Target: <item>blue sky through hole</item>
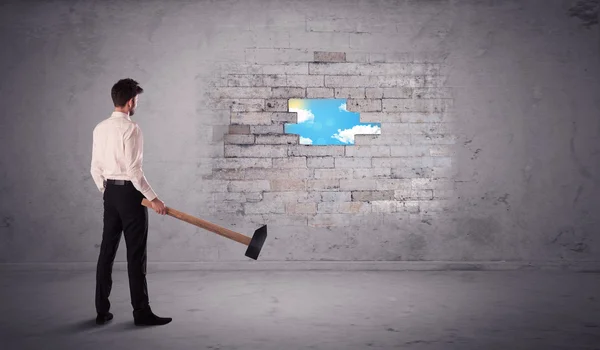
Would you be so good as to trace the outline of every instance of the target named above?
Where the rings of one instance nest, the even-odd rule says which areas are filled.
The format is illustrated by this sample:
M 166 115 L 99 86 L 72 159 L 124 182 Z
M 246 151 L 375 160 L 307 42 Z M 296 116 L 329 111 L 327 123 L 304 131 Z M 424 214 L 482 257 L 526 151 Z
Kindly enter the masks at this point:
M 298 116 L 297 124 L 285 124 L 284 128 L 284 132 L 290 134 L 300 134 L 300 144 L 311 145 L 350 145 L 355 143 L 354 135 L 359 134 L 381 134 L 380 123 L 360 123 L 359 112 L 350 112 L 346 110 L 346 99 L 290 99 L 288 104 L 289 112 L 297 112 Z

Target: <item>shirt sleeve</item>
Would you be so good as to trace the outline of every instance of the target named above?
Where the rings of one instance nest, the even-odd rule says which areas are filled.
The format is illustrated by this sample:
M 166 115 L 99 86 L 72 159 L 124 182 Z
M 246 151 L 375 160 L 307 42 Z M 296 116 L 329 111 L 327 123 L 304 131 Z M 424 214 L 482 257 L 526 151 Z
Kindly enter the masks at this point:
M 127 174 L 136 189 L 142 193 L 147 199 L 151 201 L 157 197 L 156 193 L 152 189 L 145 176 L 142 169 L 143 157 L 143 135 L 138 125 L 135 125 L 132 129 L 125 134 L 124 143 L 124 148 L 125 160 L 127 167 Z
M 104 184 L 105 179 L 102 174 L 102 168 L 100 167 L 99 158 L 96 135 L 95 129 L 94 128 L 93 136 L 92 155 L 90 172 L 95 184 L 99 191 L 103 193 L 105 189 Z

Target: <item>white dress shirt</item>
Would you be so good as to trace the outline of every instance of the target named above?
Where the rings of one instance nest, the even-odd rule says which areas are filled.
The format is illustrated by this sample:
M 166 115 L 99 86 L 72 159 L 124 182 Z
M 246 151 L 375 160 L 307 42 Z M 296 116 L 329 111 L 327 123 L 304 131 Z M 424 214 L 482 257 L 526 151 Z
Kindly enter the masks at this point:
M 104 193 L 106 179 L 127 180 L 131 181 L 136 189 L 144 195 L 150 201 L 157 197 L 144 175 L 142 168 L 143 156 L 143 134 L 138 124 L 131 120 L 130 115 L 120 112 L 114 111 L 111 116 L 98 124 L 93 131 L 93 141 L 91 167 L 91 175 L 100 192 Z

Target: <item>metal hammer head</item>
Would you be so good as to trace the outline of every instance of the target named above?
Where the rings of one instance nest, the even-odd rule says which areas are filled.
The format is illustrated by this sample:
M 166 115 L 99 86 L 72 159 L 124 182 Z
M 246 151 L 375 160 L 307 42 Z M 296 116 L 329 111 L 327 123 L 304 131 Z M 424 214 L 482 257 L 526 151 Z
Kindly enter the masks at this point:
M 259 254 L 261 250 L 267 236 L 267 225 L 263 225 L 263 226 L 256 230 L 246 251 L 245 256 L 257 260 Z

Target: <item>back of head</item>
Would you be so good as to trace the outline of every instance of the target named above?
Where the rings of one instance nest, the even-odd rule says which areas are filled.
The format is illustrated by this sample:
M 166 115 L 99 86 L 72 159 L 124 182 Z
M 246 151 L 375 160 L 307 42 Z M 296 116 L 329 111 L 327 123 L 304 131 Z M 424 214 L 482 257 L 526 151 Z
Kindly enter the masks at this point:
M 123 107 L 129 100 L 133 98 L 137 95 L 143 93 L 144 90 L 139 86 L 138 82 L 130 78 L 120 80 L 114 84 L 111 90 L 111 96 L 115 107 Z

